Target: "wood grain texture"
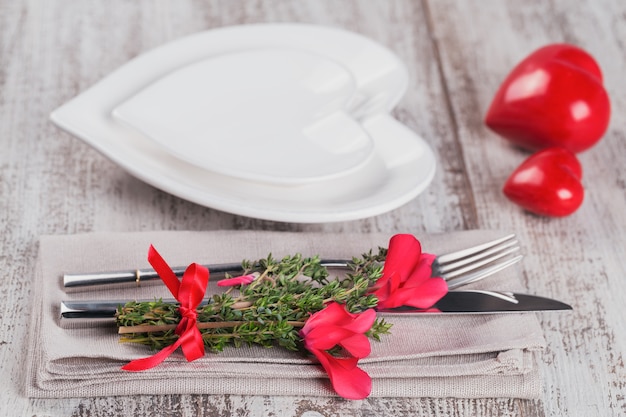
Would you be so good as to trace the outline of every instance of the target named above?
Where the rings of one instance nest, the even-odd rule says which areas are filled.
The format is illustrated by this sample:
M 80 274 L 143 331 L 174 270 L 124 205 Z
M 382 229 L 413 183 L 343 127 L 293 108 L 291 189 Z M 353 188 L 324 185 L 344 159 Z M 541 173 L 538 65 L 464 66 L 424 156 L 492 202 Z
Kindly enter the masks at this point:
M 622 0 L 530 1 L 523 2 L 443 0 L 306 0 L 302 1 L 160 0 L 82 0 L 0 0 L 0 271 L 0 375 L 5 384 L 0 393 L 0 415 L 83 416 L 155 415 L 174 416 L 199 415 L 369 416 L 390 415 L 435 416 L 626 416 L 626 324 L 622 300 L 626 294 L 626 170 L 626 77 L 626 5 Z M 495 400 L 378 399 L 350 402 L 337 399 L 225 396 L 151 396 L 57 400 L 25 399 L 18 390 L 24 368 L 19 361 L 24 342 L 38 235 L 106 231 L 245 229 L 344 232 L 441 232 L 477 228 L 513 230 L 525 245 L 524 276 L 528 291 L 562 299 L 575 305 L 573 314 L 540 314 L 548 346 L 540 362 L 546 386 L 543 401 Z M 411 78 L 409 89 L 393 114 L 427 140 L 436 154 L 439 166 L 433 184 L 415 200 L 387 214 L 351 222 L 305 225 L 250 219 L 221 212 L 179 199 L 135 179 L 87 145 L 54 127 L 47 119 L 50 112 L 138 54 L 185 35 L 223 26 L 261 22 L 305 22 L 349 29 L 389 46 L 408 65 Z M 507 176 L 527 155 L 484 128 L 482 117 L 500 82 L 516 63 L 540 45 L 562 41 L 578 44 L 593 54 L 603 69 L 613 108 L 611 127 L 600 144 L 581 155 L 587 200 L 576 214 L 564 219 L 539 218 L 523 212 L 505 199 L 499 190 Z
M 626 227 L 624 173 L 620 168 L 626 161 L 626 146 L 623 129 L 626 121 L 623 113 L 626 84 L 616 60 L 624 62 L 623 44 L 616 43 L 615 29 L 623 25 L 623 3 L 588 3 L 581 7 L 555 2 L 544 2 L 533 7 L 510 8 L 503 2 L 483 2 L 484 13 L 477 13 L 455 2 L 432 2 L 433 21 L 448 20 L 455 23 L 435 26 L 435 37 L 439 40 L 445 77 L 459 122 L 459 134 L 475 198 L 480 228 L 512 227 L 527 243 L 525 269 L 528 287 L 539 293 L 571 300 L 576 311 L 570 316 L 542 315 L 549 347 L 544 356 L 543 371 L 546 376 L 546 409 L 559 411 L 564 415 L 620 415 L 626 413 L 624 398 L 626 375 L 624 360 L 626 344 L 626 329 L 621 305 L 606 300 L 626 292 L 626 286 L 623 278 L 625 249 L 622 237 Z M 529 215 L 517 215 L 500 193 L 500 186 L 514 167 L 528 155 L 491 134 L 480 122 L 492 95 L 505 74 L 524 56 L 540 46 L 552 42 L 569 42 L 579 45 L 596 57 L 604 71 L 606 85 L 611 95 L 613 110 L 611 127 L 600 145 L 581 155 L 587 199 L 576 215 L 563 219 L 547 219 Z M 509 49 L 483 48 L 487 26 L 490 33 L 496 33 Z M 622 25 L 615 25 L 615 16 L 622 14 Z

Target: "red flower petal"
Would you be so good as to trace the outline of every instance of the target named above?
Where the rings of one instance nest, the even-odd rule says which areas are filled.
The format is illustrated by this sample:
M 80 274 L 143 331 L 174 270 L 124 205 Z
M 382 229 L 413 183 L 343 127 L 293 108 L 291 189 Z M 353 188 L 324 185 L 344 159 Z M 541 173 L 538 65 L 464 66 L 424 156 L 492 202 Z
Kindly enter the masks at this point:
M 387 298 L 393 292 L 392 289 L 393 287 L 397 287 L 399 283 L 399 274 L 389 274 L 391 275 L 381 277 L 370 289 L 370 293 L 375 295 L 379 300 Z M 392 282 L 392 280 L 396 280 L 396 283 Z
M 317 312 L 312 315 L 307 319 L 304 327 L 302 328 L 300 333 L 305 337 L 309 332 L 320 324 L 332 323 L 334 324 L 344 319 L 346 312 L 344 307 L 336 302 L 332 302 L 327 305 L 324 309 Z
M 340 326 L 325 324 L 317 327 L 309 331 L 305 336 L 305 347 L 309 350 L 314 349 L 327 350 L 332 348 L 344 339 L 353 336 L 355 333 Z
M 419 308 L 430 308 L 448 293 L 448 287 L 446 282 L 443 278 L 435 277 L 436 278 L 431 278 L 426 281 L 419 287 L 420 295 L 411 300 L 407 305 Z
M 404 288 L 408 288 L 420 286 L 424 282 L 430 279 L 432 274 L 432 264 L 434 260 L 434 255 L 426 254 L 422 254 L 420 259 L 416 266 L 402 286 Z
M 324 309 L 313 314 L 306 322 L 300 333 L 303 339 L 305 348 L 315 355 L 329 376 L 332 385 L 335 391 L 344 398 L 353 399 L 361 399 L 367 397 L 371 390 L 371 379 L 367 373 L 357 367 L 359 359 L 368 356 L 371 351 L 369 340 L 364 334 L 370 329 L 376 318 L 376 313 L 372 308 L 362 313 L 351 313 L 346 310 L 346 306 L 334 302 L 328 304 Z M 352 357 L 344 358 L 336 358 L 325 351 L 333 348 L 337 345 L 341 346 Z
M 372 326 L 376 318 L 376 313 L 374 309 L 369 309 L 357 314 L 355 313 L 349 313 L 352 317 L 351 323 L 348 323 L 344 325 L 345 328 L 354 332 L 359 333 L 364 333 L 368 331 Z
M 403 289 L 397 291 L 390 297 L 385 300 L 380 301 L 376 307 L 380 310 L 394 308 L 404 306 L 410 306 L 418 308 L 430 308 L 446 294 L 448 290 L 446 281 L 438 277 L 429 279 L 423 283 L 419 287 Z
M 413 235 L 407 234 L 396 234 L 390 239 L 384 270 L 390 269 L 392 271 L 405 271 L 415 265 L 419 261 L 421 253 L 421 244 Z
M 421 253 L 421 245 L 417 239 L 412 235 L 408 234 L 395 234 L 390 240 L 382 276 L 372 288 L 376 290 L 388 284 L 389 280 L 398 280 L 402 283 L 414 269 L 420 259 Z M 395 286 L 398 281 L 394 281 Z
M 256 279 L 256 274 L 247 274 L 249 275 L 240 276 L 221 280 L 217 282 L 217 286 L 222 287 L 232 286 L 239 285 L 248 285 Z
M 371 393 L 371 379 L 366 372 L 357 367 L 358 358 L 336 358 L 323 351 L 313 351 L 312 353 L 316 356 L 322 366 L 329 376 L 332 387 L 339 395 L 347 399 L 357 400 L 366 398 Z
M 342 347 L 355 358 L 364 358 L 368 356 L 371 352 L 371 346 L 368 337 L 363 334 L 354 334 L 353 336 L 346 338 L 339 342 L 339 345 Z
M 377 309 L 388 309 L 406 305 L 421 308 L 430 308 L 442 297 L 447 293 L 447 285 L 441 278 L 432 278 L 432 264 L 436 257 L 431 254 L 422 253 L 419 241 L 413 235 L 401 234 L 393 236 L 390 240 L 382 276 L 370 290 L 370 294 L 375 295 L 378 299 Z
M 359 314 L 349 313 L 342 307 L 345 313 L 340 315 L 335 315 L 333 311 L 335 308 L 331 309 L 331 317 L 335 318 L 339 317 L 342 323 L 347 316 L 350 320 L 347 324 L 339 323 L 340 324 L 321 322 L 319 317 L 326 317 L 322 314 L 316 315 L 312 327 L 309 319 L 300 333 L 304 337 L 305 343 L 305 347 L 310 350 L 314 349 L 327 350 L 332 348 L 338 344 L 344 347 L 352 354 L 357 357 L 364 357 L 368 355 L 370 350 L 369 341 L 363 334 L 370 329 L 376 318 L 376 313 L 373 309 L 369 309 L 364 312 Z M 364 355 L 360 352 L 368 351 Z M 319 313 L 326 311 L 322 309 Z

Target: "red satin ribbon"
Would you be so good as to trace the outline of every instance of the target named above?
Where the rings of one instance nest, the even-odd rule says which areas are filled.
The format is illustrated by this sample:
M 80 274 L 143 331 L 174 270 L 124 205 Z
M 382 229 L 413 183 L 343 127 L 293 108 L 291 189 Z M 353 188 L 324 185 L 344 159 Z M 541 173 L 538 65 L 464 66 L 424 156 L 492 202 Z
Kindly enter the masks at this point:
M 146 358 L 135 360 L 122 367 L 123 370 L 132 371 L 143 371 L 157 366 L 179 347 L 181 347 L 185 357 L 190 362 L 205 355 L 204 345 L 201 334 L 197 326 L 197 307 L 203 299 L 209 280 L 209 269 L 195 263 L 191 264 L 186 270 L 181 282 L 170 267 L 152 245 L 149 247 L 148 260 L 167 287 L 180 304 L 179 311 L 182 317 L 174 332 L 180 336 L 175 343 L 164 348 L 154 355 Z

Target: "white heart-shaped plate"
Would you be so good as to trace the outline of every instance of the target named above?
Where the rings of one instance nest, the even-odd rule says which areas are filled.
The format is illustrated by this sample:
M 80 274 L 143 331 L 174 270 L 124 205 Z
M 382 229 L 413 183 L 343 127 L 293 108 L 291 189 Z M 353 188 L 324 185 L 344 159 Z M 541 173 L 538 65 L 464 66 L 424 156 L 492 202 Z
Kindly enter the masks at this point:
M 356 94 L 356 82 L 346 68 L 323 56 L 295 49 L 268 49 L 262 48 L 213 56 L 170 73 L 113 109 L 113 116 L 135 128 L 167 149 L 171 153 L 192 164 L 225 175 L 255 181 L 292 185 L 324 180 L 347 174 L 363 165 L 373 154 L 373 140 L 350 115 L 350 104 Z
M 408 78 L 404 65 L 386 48 L 360 35 L 338 29 L 301 24 L 261 24 L 229 27 L 195 34 L 167 44 L 138 56 L 53 112 L 50 118 L 55 124 L 85 141 L 136 177 L 169 193 L 205 206 L 240 215 L 276 221 L 311 223 L 353 220 L 377 215 L 394 209 L 413 199 L 429 185 L 434 175 L 436 165 L 434 155 L 424 140 L 388 114 L 406 91 Z M 298 152 L 297 145 L 286 154 L 296 161 L 284 172 L 257 168 L 237 170 L 232 166 L 239 160 L 234 157 L 224 165 L 197 156 L 220 148 L 220 144 L 206 139 L 187 139 L 186 148 L 177 146 L 171 141 L 178 133 L 163 135 L 150 119 L 144 124 L 139 120 L 151 111 L 165 111 L 164 117 L 172 117 L 172 106 L 154 107 L 145 112 L 138 106 L 152 91 L 161 94 L 173 85 L 167 83 L 199 68 L 221 73 L 214 69 L 233 59 L 252 60 L 256 56 L 270 68 L 274 65 L 266 60 L 272 55 L 278 60 L 298 56 L 301 62 L 316 63 L 337 82 L 326 97 L 313 93 L 314 100 L 295 104 L 302 106 L 312 105 L 321 112 L 308 124 L 317 152 L 312 159 L 318 163 L 328 158 L 330 162 L 320 169 L 313 164 L 306 168 L 306 152 Z M 191 134 L 190 121 L 200 120 L 197 113 L 180 124 L 168 122 L 172 126 Z M 241 161 L 250 163 L 256 155 L 249 151 Z M 349 150 L 343 155 L 332 148 L 334 144 Z M 296 73 L 293 83 L 303 82 L 302 74 Z M 324 84 L 317 82 L 306 84 L 317 88 Z M 194 152 L 194 146 L 204 147 L 202 152 Z M 341 132 L 349 132 L 342 143 Z M 190 100 L 197 105 L 200 95 Z M 288 106 L 279 108 L 283 111 L 293 111 Z M 307 117 L 305 113 L 295 112 L 298 117 Z M 184 103 L 185 94 L 176 97 Z M 304 167 L 298 178 L 298 165 Z M 281 180 L 291 174 L 292 180 Z M 231 140 L 242 140 L 238 135 Z

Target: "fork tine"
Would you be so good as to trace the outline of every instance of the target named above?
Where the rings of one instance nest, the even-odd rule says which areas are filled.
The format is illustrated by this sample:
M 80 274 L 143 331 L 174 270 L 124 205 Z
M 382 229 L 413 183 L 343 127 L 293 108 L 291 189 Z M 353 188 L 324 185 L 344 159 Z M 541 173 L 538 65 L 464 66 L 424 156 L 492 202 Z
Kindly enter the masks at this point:
M 488 242 L 468 248 L 447 254 L 441 255 L 437 257 L 436 262 L 440 265 L 446 263 L 451 262 L 465 258 L 486 250 L 505 242 L 509 241 L 515 238 L 515 234 L 511 234 L 504 237 Z
M 461 261 L 452 262 L 442 265 L 441 264 L 437 266 L 437 272 L 441 275 L 445 275 L 451 278 L 481 267 L 520 250 L 520 247 L 516 244 L 519 242 L 515 241 L 509 242 L 501 246 L 498 246 L 470 257 L 459 260 Z
M 478 281 L 496 273 L 520 261 L 523 257 L 521 254 L 515 257 L 489 266 L 471 273 L 453 279 L 447 280 L 449 291 L 465 285 Z

